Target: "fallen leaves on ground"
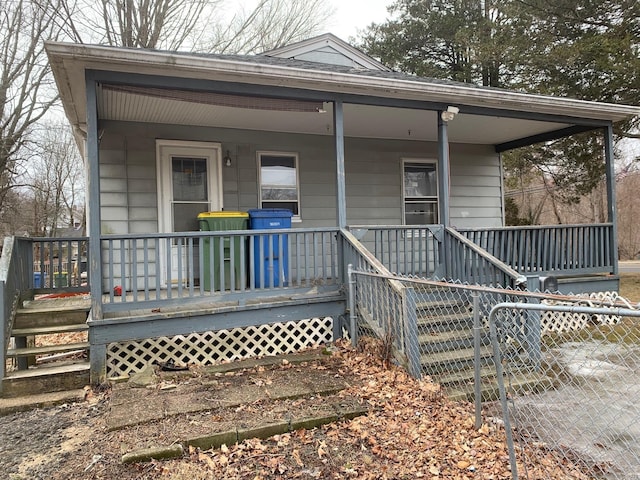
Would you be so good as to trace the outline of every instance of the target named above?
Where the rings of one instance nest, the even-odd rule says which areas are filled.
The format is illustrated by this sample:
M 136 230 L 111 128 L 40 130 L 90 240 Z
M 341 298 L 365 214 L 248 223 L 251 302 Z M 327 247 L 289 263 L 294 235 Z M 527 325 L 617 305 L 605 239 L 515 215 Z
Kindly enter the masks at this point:
M 252 439 L 239 444 L 207 452 L 193 451 L 189 457 L 162 466 L 158 471 L 160 477 L 180 479 L 186 462 L 197 462 L 208 471 L 205 478 L 248 479 L 255 480 L 309 478 L 334 479 L 352 478 L 365 479 L 412 479 L 416 478 L 457 480 L 470 479 L 500 480 L 512 478 L 504 432 L 500 422 L 483 424 L 477 431 L 474 427 L 473 409 L 470 404 L 450 401 L 443 395 L 440 387 L 428 380 L 415 381 L 401 368 L 382 369 L 376 356 L 343 345 L 334 355 L 341 361 L 341 366 L 361 380 L 343 393 L 358 397 L 368 404 L 370 414 L 352 420 L 335 423 L 309 431 L 302 430 L 264 440 Z M 535 454 L 536 465 L 527 465 L 528 478 L 571 479 L 583 480 L 589 477 L 560 461 L 553 453 L 540 448 Z

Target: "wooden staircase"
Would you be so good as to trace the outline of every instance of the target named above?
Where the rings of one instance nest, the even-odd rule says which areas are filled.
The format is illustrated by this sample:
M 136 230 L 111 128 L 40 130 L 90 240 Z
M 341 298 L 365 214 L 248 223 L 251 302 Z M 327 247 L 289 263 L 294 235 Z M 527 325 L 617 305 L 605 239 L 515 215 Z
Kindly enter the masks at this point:
M 433 381 L 442 385 L 447 396 L 453 400 L 474 401 L 474 365 L 475 361 L 472 304 L 468 294 L 461 290 L 436 289 L 423 295 L 417 306 L 418 327 L 421 365 L 423 374 L 429 375 Z M 496 400 L 499 396 L 498 388 L 488 327 L 483 327 L 480 336 L 480 359 L 481 393 L 483 401 Z M 537 391 L 551 386 L 550 380 L 540 375 L 522 373 L 516 378 L 509 378 L 509 384 L 519 390 Z
M 81 388 L 89 383 L 88 342 L 86 336 L 88 329 L 86 322 L 89 309 L 89 300 L 50 299 L 26 301 L 17 311 L 11 334 L 14 340 L 14 346 L 8 349 L 6 357 L 7 372 L 2 383 L 2 397 L 14 397 Z M 10 362 L 14 368 L 9 368 Z

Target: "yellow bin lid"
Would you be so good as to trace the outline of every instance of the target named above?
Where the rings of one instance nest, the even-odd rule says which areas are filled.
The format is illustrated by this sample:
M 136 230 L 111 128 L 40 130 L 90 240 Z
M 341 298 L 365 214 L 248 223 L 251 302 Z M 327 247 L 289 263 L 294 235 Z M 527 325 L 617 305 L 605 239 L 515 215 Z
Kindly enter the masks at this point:
M 203 218 L 248 218 L 248 212 L 232 211 L 213 211 L 211 212 L 203 212 L 199 213 L 197 217 L 198 219 Z

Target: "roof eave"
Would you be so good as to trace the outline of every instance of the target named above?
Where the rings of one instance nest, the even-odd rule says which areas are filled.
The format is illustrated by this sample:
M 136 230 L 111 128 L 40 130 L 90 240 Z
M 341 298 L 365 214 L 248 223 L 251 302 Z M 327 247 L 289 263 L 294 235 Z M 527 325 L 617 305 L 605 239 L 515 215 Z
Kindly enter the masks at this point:
M 72 95 L 71 87 L 60 82 L 70 81 L 64 72 L 63 60 L 67 59 L 84 62 L 84 69 L 106 70 L 166 75 L 169 70 L 172 76 L 202 78 L 243 83 L 258 84 L 324 91 L 332 93 L 356 94 L 434 102 L 445 102 L 452 105 L 481 107 L 591 119 L 609 122 L 619 122 L 640 114 L 638 107 L 481 88 L 470 86 L 384 78 L 321 70 L 313 70 L 183 54 L 111 47 L 82 45 L 56 42 L 48 42 L 46 47 L 68 116 L 67 95 Z

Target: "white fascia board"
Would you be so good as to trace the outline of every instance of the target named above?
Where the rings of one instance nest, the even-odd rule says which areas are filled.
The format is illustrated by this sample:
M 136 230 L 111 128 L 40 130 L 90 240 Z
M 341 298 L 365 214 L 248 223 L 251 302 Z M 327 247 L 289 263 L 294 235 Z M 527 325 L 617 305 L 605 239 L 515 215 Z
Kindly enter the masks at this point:
M 466 86 L 384 78 L 342 73 L 326 70 L 311 70 L 253 63 L 229 59 L 215 58 L 142 50 L 60 43 L 47 43 L 47 50 L 54 66 L 60 57 L 70 57 L 76 62 L 82 63 L 83 69 L 90 69 L 203 79 L 212 79 L 249 84 L 266 85 L 353 94 L 444 103 L 459 106 L 465 105 L 525 112 L 539 113 L 617 122 L 640 114 L 640 107 L 588 101 Z

